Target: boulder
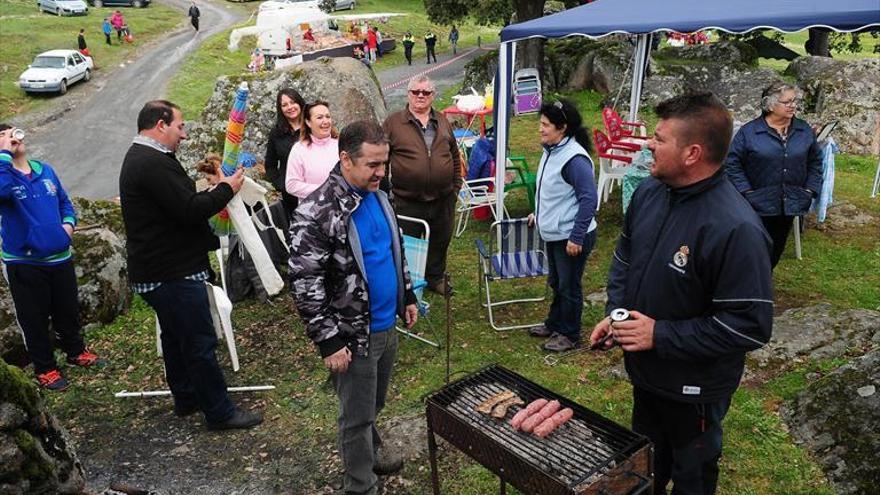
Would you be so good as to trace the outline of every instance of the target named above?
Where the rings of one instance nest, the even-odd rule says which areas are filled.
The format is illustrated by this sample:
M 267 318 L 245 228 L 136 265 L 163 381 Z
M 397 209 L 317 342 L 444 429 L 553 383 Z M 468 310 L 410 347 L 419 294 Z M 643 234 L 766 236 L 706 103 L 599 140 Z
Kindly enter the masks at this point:
M 0 359 L 0 412 L 3 418 L 0 430 L 0 493 L 57 494 L 81 494 L 85 488 L 85 477 L 84 470 L 78 459 L 69 436 L 46 407 L 35 385 L 17 368 Z
M 564 67 L 573 68 L 566 79 L 562 81 L 564 89 L 570 91 L 587 89 L 594 90 L 603 94 L 616 93 L 623 86 L 621 94 L 627 95 L 630 87 L 630 74 L 633 45 L 626 41 L 592 42 L 588 40 L 577 40 L 579 44 L 575 53 L 580 54 L 575 58 L 568 57 L 566 61 L 561 59 L 555 63 Z
M 678 46 L 666 46 L 655 53 L 655 59 L 664 60 L 668 63 L 675 61 L 694 61 L 708 63 L 740 64 L 750 66 L 757 66 L 758 58 L 757 51 L 749 45 L 740 41 L 726 40 L 712 43 Z
M 843 152 L 859 154 L 880 154 L 880 87 L 877 83 L 880 72 L 880 59 L 863 59 L 848 61 L 835 60 L 824 57 L 800 57 L 790 64 L 786 73 L 795 77 L 798 85 L 803 89 L 805 105 L 801 116 L 811 122 L 825 123 L 836 119 L 840 122 L 832 135 L 840 146 Z
M 771 69 L 750 67 L 739 63 L 725 63 L 661 64 L 656 75 L 646 79 L 642 102 L 652 106 L 672 96 L 687 91 L 713 91 L 733 113 L 734 120 L 741 124 L 749 121 L 760 115 L 760 105 L 761 93 L 770 83 L 779 79 L 778 74 Z
M 860 494 L 875 493 L 880 479 L 880 465 L 877 461 L 877 455 L 880 450 L 880 394 L 877 389 L 880 384 L 880 349 L 876 349 L 818 380 L 812 381 L 792 402 L 781 407 L 780 412 L 796 442 L 805 445 L 819 461 L 838 494 Z
M 814 306 L 789 309 L 774 319 L 772 339 L 765 347 L 750 353 L 749 369 L 773 367 L 786 364 L 832 358 L 857 356 L 874 347 L 880 346 L 880 311 L 861 309 L 852 309 L 841 311 L 834 311 L 830 305 L 822 304 Z
M 329 102 L 334 124 L 340 130 L 352 121 L 370 119 L 382 122 L 386 116 L 386 109 L 378 80 L 371 70 L 355 59 L 348 57 L 322 58 L 281 70 L 218 78 L 213 92 L 199 120 L 188 127 L 189 139 L 183 142 L 177 155 L 183 165 L 190 169 L 209 152 L 222 153 L 229 114 L 235 91 L 241 82 L 247 82 L 250 90 L 247 111 L 247 120 L 241 150 L 253 153 L 260 159 L 264 156 L 268 135 L 276 119 L 275 97 L 280 89 L 287 87 L 297 90 L 307 102 L 321 100 Z
M 482 90 L 487 84 L 491 83 L 497 71 L 498 59 L 498 50 L 492 50 L 474 58 L 465 65 L 464 70 L 461 87 L 466 89 L 472 87 L 482 92 Z

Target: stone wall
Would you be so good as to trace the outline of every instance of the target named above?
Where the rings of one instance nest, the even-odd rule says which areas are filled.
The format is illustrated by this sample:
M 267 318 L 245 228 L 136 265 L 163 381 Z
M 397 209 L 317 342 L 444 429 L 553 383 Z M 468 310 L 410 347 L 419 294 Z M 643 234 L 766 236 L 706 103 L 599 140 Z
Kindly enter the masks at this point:
M 17 368 L 0 359 L 0 494 L 21 495 L 79 494 L 83 492 L 85 485 L 84 471 L 77 457 L 68 434 L 46 408 L 35 385 Z

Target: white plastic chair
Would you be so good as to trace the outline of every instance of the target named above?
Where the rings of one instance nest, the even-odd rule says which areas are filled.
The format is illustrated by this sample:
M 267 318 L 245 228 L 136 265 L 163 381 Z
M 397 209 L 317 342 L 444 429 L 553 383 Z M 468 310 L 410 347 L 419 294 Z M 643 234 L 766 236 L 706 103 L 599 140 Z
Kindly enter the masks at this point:
M 495 181 L 493 177 L 482 178 L 464 181 L 458 196 L 457 201 L 456 212 L 459 216 L 456 227 L 455 234 L 456 238 L 460 237 L 466 229 L 470 214 L 474 210 L 481 208 L 488 207 L 492 215 L 494 221 L 499 220 L 496 210 L 496 204 Z
M 221 339 L 225 338 L 230 357 L 234 371 L 238 372 L 240 368 L 231 319 L 232 303 L 227 296 L 225 291 L 220 287 L 206 283 L 206 287 L 208 294 L 212 318 L 217 337 Z M 157 316 L 155 319 L 156 337 L 157 355 L 161 357 L 163 356 L 161 340 L 161 327 Z

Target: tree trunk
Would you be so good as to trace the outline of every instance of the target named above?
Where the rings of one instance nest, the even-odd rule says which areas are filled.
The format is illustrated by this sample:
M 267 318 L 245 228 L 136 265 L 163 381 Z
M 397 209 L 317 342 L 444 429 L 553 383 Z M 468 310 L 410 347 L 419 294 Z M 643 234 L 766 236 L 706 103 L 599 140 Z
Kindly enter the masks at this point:
M 536 38 L 521 41 L 517 43 L 516 64 L 518 68 L 536 68 L 543 75 L 544 63 L 543 65 L 545 39 Z M 540 18 L 543 14 L 544 0 L 513 0 L 517 23 L 533 19 Z
M 829 43 L 830 31 L 822 28 L 809 28 L 809 37 L 805 44 L 805 49 L 807 53 L 814 56 L 831 57 Z

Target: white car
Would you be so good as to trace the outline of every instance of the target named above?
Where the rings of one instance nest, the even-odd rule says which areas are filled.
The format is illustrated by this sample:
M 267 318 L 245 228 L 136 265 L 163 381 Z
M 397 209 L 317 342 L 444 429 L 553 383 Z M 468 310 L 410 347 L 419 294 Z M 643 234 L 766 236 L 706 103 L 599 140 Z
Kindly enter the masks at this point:
M 65 15 L 88 15 L 88 7 L 84 0 L 37 0 L 37 6 L 42 11 L 53 13 L 60 16 Z
M 34 92 L 57 92 L 65 95 L 70 84 L 80 80 L 86 81 L 90 80 L 94 65 L 91 57 L 84 56 L 75 50 L 52 50 L 37 55 L 30 67 L 19 76 L 19 87 L 27 93 Z

